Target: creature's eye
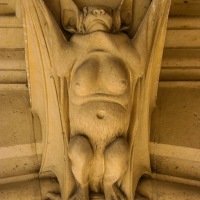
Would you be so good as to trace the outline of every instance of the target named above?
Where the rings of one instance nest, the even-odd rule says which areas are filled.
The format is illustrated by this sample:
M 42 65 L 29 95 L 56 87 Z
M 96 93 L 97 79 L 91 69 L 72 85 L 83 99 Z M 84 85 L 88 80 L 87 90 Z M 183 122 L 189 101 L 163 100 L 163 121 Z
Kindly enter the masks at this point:
M 91 12 L 95 15 L 104 15 L 105 14 L 105 10 L 101 9 L 95 9 Z
M 95 15 L 97 15 L 99 12 L 99 10 L 95 9 L 91 12 Z
M 100 15 L 104 15 L 105 13 L 106 12 L 102 9 L 100 9 Z

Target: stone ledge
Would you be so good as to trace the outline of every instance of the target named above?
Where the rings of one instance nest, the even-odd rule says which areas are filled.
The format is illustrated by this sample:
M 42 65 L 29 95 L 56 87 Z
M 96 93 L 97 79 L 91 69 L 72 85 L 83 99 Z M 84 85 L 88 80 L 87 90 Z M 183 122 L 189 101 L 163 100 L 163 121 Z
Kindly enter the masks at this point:
M 199 24 L 200 19 L 200 15 L 199 17 L 196 16 L 192 17 L 190 16 L 186 17 L 182 17 L 176 16 L 178 17 L 169 17 L 168 24 L 168 29 L 172 29 L 176 30 L 181 29 L 199 29 L 200 27 L 200 22 Z
M 160 77 L 160 81 L 200 81 L 200 68 L 192 68 L 194 67 L 183 68 L 179 67 L 177 68 L 173 67 L 175 68 L 169 67 L 171 68 L 162 68 L 161 70 Z
M 181 1 L 181 3 L 174 3 L 172 0 L 172 5 L 170 11 L 170 16 L 185 16 L 183 17 L 188 16 L 200 16 L 200 5 L 199 1 L 198 3 L 185 3 L 183 2 L 188 2 L 191 0 L 187 0 L 185 1 Z
M 196 149 L 192 148 L 178 146 L 172 145 L 153 143 L 150 143 L 151 164 L 152 170 L 153 172 L 161 174 L 164 174 L 176 177 L 184 178 L 195 182 L 195 181 L 200 181 L 200 149 Z M 200 182 L 199 182 L 199 186 L 200 186 Z
M 50 191 L 57 193 L 59 192 L 59 188 L 58 184 L 56 180 L 52 178 L 46 179 L 38 179 L 39 175 L 37 174 L 32 174 L 28 175 L 20 176 L 14 178 L 14 179 L 12 178 L 9 180 L 7 178 L 7 181 L 11 181 L 13 180 L 15 182 L 9 182 L 5 184 L 0 185 L 0 199 L 3 200 L 36 200 L 47 199 L 46 194 Z
M 200 108 L 199 104 L 200 100 L 200 82 L 196 81 L 163 81 L 159 83 L 158 93 L 157 104 L 152 116 L 151 131 L 151 142 L 166 144 L 191 148 L 200 149 Z
M 26 71 L 24 70 L 0 70 L 0 84 L 25 84 L 27 81 L 26 75 Z
M 162 62 L 162 68 L 163 68 L 167 67 L 172 69 L 175 68 L 182 68 L 184 69 L 186 67 L 191 68 L 195 67 L 199 67 L 200 69 L 200 49 L 173 49 L 165 48 L 164 50 Z
M 177 179 L 171 176 L 169 180 L 169 177 L 165 176 L 163 180 L 159 180 L 155 179 L 157 177 L 151 178 L 142 178 L 140 181 L 137 189 L 139 194 L 146 196 L 151 200 L 171 200 L 169 199 L 175 200 L 173 199 L 182 200 L 198 200 L 200 196 L 200 187 L 188 185 L 186 184 L 173 182 Z
M 168 30 L 167 33 L 165 44 L 165 48 L 200 48 L 200 31 L 199 29 L 193 30 L 186 30 L 182 29 L 184 30 Z
M 0 28 L 0 33 L 1 37 L 0 44 L 0 48 L 4 48 L 6 49 L 13 48 L 11 49 L 18 48 L 24 48 L 24 35 L 23 28 Z
M 17 85 L 1 85 L 0 83 L 0 117 L 1 121 L 0 132 L 0 147 L 12 146 L 24 144 L 30 144 L 34 142 L 35 140 L 33 132 L 33 120 L 30 107 L 30 103 L 28 91 L 22 84 L 21 88 L 15 86 Z
M 0 70 L 25 70 L 25 54 L 24 49 L 0 49 Z
M 0 16 L 0 28 L 22 28 L 23 26 L 21 20 L 19 20 L 15 15 L 13 16 Z

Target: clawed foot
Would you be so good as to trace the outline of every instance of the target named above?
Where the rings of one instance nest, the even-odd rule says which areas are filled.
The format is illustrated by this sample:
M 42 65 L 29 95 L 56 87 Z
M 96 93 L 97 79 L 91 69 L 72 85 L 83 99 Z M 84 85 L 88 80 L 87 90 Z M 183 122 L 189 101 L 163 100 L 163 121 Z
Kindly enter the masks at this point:
M 57 194 L 49 193 L 47 195 L 47 199 L 50 200 L 48 199 L 53 200 L 61 200 L 61 196 Z
M 106 190 L 104 188 L 105 192 L 104 190 L 105 198 L 107 200 L 126 200 L 126 197 L 125 196 L 117 186 L 113 186 L 111 187 L 107 187 Z
M 75 192 L 75 194 L 68 200 L 89 200 L 89 193 L 88 188 L 83 188 L 79 187 Z

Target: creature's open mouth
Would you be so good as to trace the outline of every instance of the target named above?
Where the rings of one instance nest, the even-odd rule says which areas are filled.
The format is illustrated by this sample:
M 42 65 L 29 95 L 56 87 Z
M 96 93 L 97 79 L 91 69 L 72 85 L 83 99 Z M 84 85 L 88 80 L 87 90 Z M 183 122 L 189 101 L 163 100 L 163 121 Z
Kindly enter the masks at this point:
M 97 20 L 94 20 L 87 28 L 89 32 L 94 26 L 101 25 L 108 30 L 110 30 L 110 29 L 109 25 L 106 24 L 106 22 L 100 19 L 95 19 Z

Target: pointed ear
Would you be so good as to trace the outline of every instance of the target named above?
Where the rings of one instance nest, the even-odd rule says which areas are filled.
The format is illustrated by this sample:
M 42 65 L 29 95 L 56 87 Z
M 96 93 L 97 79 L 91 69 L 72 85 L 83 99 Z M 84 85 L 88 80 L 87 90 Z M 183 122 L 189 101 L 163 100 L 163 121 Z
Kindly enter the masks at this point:
M 121 27 L 121 11 L 124 1 L 125 0 L 121 0 L 121 2 L 117 9 L 113 10 L 113 32 L 115 33 L 119 32 L 119 31 Z
M 62 24 L 65 30 L 70 31 L 68 32 L 73 33 L 80 32 L 81 20 L 80 21 L 82 13 L 79 9 L 78 7 L 73 0 L 61 0 L 61 18 Z

